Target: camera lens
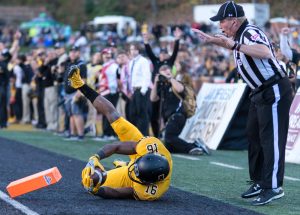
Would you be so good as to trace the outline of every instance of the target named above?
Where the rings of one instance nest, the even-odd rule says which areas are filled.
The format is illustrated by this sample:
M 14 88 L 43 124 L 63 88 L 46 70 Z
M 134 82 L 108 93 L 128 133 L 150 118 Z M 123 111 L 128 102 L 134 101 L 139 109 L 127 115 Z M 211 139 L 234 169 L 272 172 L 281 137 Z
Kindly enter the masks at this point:
M 167 78 L 165 76 L 161 75 L 159 75 L 158 79 L 160 80 L 158 81 L 165 82 L 167 81 Z

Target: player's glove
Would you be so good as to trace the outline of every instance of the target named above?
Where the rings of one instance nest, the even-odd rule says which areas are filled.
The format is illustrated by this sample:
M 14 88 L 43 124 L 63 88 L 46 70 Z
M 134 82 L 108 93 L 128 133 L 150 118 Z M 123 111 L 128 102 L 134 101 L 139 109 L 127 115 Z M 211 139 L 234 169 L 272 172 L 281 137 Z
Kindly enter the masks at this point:
M 97 193 L 102 183 L 103 179 L 103 174 L 105 171 L 104 167 L 100 164 L 98 155 L 94 155 L 90 157 L 88 162 L 86 166 L 82 171 L 82 184 L 87 191 L 93 194 Z
M 99 169 L 97 168 L 95 169 L 93 174 L 90 173 L 92 172 L 91 169 L 93 168 L 89 167 L 85 167 L 82 172 L 82 184 L 85 189 L 89 192 L 93 194 L 96 194 L 101 186 L 103 181 L 103 172 Z
M 98 154 L 94 154 L 94 155 L 90 157 L 88 162 L 86 166 L 86 167 L 89 166 L 93 168 L 94 169 L 97 167 L 101 169 L 101 171 L 105 171 L 105 169 L 101 163 L 100 162 L 100 158 Z
M 78 66 L 76 65 L 74 65 L 70 67 L 68 73 L 68 81 L 70 82 L 68 82 L 70 86 L 76 89 L 77 89 L 84 85 L 84 81 L 82 79 L 80 75 L 80 70 Z

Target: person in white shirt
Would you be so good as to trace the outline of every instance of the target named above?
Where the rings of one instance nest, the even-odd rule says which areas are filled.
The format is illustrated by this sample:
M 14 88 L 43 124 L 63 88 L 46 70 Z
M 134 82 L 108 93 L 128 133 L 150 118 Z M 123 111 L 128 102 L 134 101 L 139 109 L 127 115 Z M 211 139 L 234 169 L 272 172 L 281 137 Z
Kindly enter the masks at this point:
M 120 97 L 118 105 L 119 107 L 119 112 L 124 116 L 125 116 L 128 121 L 130 121 L 129 116 L 130 118 L 129 111 L 129 106 L 132 95 L 131 80 L 130 72 L 129 67 L 129 58 L 128 53 L 124 50 L 119 50 L 116 56 L 116 61 L 118 65 L 119 66 L 117 75 L 118 81 L 118 86 Z
M 150 62 L 144 57 L 140 53 L 140 44 L 136 43 L 132 43 L 129 48 L 130 54 L 132 59 L 129 64 L 129 69 L 131 76 L 132 98 L 130 102 L 130 119 L 133 124 L 145 135 L 149 135 L 149 123 L 150 91 L 149 89 L 151 85 L 151 79 Z
M 103 62 L 102 69 L 100 70 L 99 81 L 99 93 L 108 100 L 115 106 L 116 106 L 119 96 L 118 91 L 117 74 L 118 66 L 114 59 L 112 59 L 112 52 L 110 48 L 106 48 L 101 51 Z M 102 121 L 103 134 L 102 137 L 103 140 L 112 140 L 116 139 L 116 136 L 107 119 L 104 117 Z

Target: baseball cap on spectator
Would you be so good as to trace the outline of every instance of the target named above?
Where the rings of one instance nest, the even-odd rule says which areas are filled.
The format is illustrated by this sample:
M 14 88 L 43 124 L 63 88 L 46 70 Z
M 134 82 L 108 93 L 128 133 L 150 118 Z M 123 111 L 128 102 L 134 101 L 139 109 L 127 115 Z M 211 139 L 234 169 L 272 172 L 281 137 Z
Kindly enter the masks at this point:
M 80 47 L 76 45 L 73 45 L 70 50 L 71 51 L 80 51 Z
M 211 17 L 210 20 L 213 21 L 220 21 L 226 19 L 224 18 L 233 17 L 241 17 L 245 16 L 245 14 L 242 6 L 235 3 L 236 2 L 230 1 L 228 1 L 221 5 L 221 6 L 216 16 Z
M 101 52 L 101 54 L 110 54 L 111 53 L 111 49 L 109 48 L 104 48 Z

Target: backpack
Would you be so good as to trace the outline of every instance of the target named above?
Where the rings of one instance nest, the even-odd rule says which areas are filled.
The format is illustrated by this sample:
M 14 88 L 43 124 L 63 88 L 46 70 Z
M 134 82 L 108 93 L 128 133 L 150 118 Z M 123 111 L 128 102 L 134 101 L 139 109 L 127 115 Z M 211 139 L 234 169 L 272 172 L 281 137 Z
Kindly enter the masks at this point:
M 184 94 L 184 98 L 183 98 L 173 89 L 174 94 L 181 100 L 181 105 L 183 105 L 184 111 L 187 117 L 188 118 L 192 117 L 195 114 L 197 106 L 196 100 L 196 96 L 192 87 L 184 85 L 184 89 L 183 94 Z

